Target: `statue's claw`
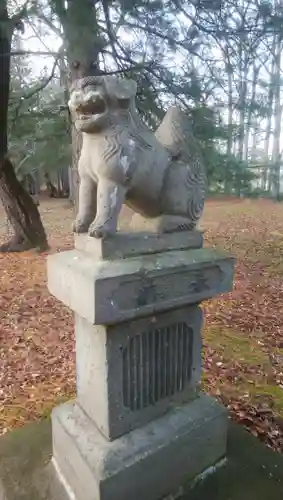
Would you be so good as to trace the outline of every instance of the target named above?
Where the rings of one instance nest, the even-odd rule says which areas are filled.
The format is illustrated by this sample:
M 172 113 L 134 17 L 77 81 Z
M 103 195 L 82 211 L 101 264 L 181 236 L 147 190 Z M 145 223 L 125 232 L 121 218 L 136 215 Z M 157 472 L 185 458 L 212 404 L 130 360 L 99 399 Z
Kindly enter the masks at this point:
M 89 237 L 90 236 L 96 238 L 103 238 L 107 236 L 115 234 L 115 227 L 114 229 L 110 223 L 99 224 L 101 223 L 94 221 L 90 226 L 88 230 Z
M 82 220 L 78 218 L 73 222 L 72 229 L 74 233 L 87 233 L 90 225 L 90 223 Z

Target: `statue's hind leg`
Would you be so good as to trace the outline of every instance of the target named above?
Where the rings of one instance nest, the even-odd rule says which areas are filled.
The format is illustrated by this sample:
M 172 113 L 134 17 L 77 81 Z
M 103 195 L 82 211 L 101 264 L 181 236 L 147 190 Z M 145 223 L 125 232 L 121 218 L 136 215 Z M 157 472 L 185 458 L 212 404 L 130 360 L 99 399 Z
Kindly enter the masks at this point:
M 160 232 L 189 231 L 194 229 L 203 211 L 205 188 L 205 183 L 203 178 L 194 171 L 193 166 L 191 169 L 187 164 L 180 162 L 172 162 L 167 170 L 162 191 L 162 214 L 159 224 Z
M 204 196 L 203 191 L 196 185 L 194 194 L 191 194 L 188 198 L 188 200 L 184 211 L 184 215 L 164 215 L 160 217 L 159 227 L 160 232 L 166 233 L 170 232 L 179 231 L 188 231 L 193 230 L 196 226 L 201 214 L 203 210 L 204 200 Z
M 163 215 L 158 218 L 157 223 L 157 231 L 161 233 L 168 233 L 178 231 L 194 230 L 195 224 L 188 218 L 176 215 Z
M 196 216 L 195 205 L 195 191 L 198 191 L 198 185 L 190 179 L 190 171 L 187 165 L 180 162 L 172 162 L 166 173 L 162 190 L 162 214 L 159 218 L 158 225 L 159 232 L 165 233 L 179 231 L 187 231 L 192 230 L 195 228 L 198 217 Z

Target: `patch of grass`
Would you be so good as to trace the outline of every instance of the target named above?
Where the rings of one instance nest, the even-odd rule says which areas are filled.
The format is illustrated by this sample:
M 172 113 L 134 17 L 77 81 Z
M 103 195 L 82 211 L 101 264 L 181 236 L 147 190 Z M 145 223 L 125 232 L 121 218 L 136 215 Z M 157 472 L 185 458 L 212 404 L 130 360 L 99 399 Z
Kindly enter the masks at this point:
M 41 418 L 50 418 L 51 416 L 52 411 L 54 408 L 54 407 L 65 403 L 74 397 L 75 397 L 75 394 L 70 397 L 69 393 L 67 396 L 67 394 L 65 395 L 61 395 L 56 398 L 53 399 L 55 400 L 46 404 L 45 404 L 42 410 Z
M 244 200 L 242 203 L 221 203 L 209 206 L 210 211 L 205 212 L 202 222 L 203 227 L 205 230 L 206 244 L 211 244 L 217 248 L 223 248 L 229 251 L 250 265 L 259 264 L 264 268 L 265 275 L 272 277 L 279 274 L 283 275 L 283 264 L 282 260 L 283 244 L 282 216 L 283 204 L 275 204 L 269 201 L 259 200 L 256 201 Z
M 250 388 L 250 394 L 253 401 L 260 399 L 260 401 L 266 401 L 273 409 L 277 414 L 283 417 L 283 388 L 277 385 L 269 384 L 256 384 Z
M 246 401 L 255 404 L 258 402 L 267 404 L 278 415 L 283 417 L 283 388 L 274 384 L 274 376 L 269 383 L 269 376 L 272 372 L 272 366 L 268 354 L 258 345 L 254 339 L 247 336 L 240 332 L 220 326 L 210 326 L 204 330 L 204 341 L 207 346 L 218 354 L 221 361 L 219 365 L 219 374 L 213 373 L 214 391 L 226 399 L 244 397 Z M 204 390 L 210 392 L 212 379 L 209 369 L 203 373 L 202 382 Z M 283 360 L 283 349 L 274 349 L 274 355 L 278 358 L 277 361 Z M 237 365 L 236 376 L 233 372 L 233 363 Z M 225 371 L 228 364 L 232 370 Z M 247 374 L 245 374 L 245 366 L 247 369 Z
M 267 355 L 257 344 L 254 340 L 249 337 L 244 337 L 242 333 L 228 329 L 222 326 L 211 326 L 205 329 L 204 336 L 205 342 L 212 348 L 220 352 L 224 359 L 237 361 L 241 363 L 264 366 L 269 364 L 269 359 Z
M 23 426 L 28 421 L 34 421 L 38 419 L 43 419 L 50 418 L 52 411 L 54 407 L 64 403 L 75 397 L 75 393 L 68 391 L 64 394 L 53 394 L 53 398 L 49 396 L 47 400 L 35 398 L 35 400 L 23 399 L 15 401 L 10 404 L 5 404 L 1 413 L 0 414 L 0 429 L 1 431 Z
M 260 258 L 261 263 L 266 266 L 270 274 L 278 274 L 283 272 L 283 264 L 282 260 L 283 248 L 283 238 L 281 234 L 280 235 L 273 233 L 271 233 L 268 239 L 266 239 L 264 243 L 260 248 L 257 254 L 257 258 L 261 257 Z

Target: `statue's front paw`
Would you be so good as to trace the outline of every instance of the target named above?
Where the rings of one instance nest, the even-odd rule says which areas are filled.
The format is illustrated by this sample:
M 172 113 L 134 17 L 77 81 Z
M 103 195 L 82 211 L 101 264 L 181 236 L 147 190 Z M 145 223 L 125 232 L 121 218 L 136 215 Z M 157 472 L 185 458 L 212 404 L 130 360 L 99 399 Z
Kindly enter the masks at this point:
M 98 222 L 94 221 L 90 226 L 88 232 L 89 236 L 96 238 L 103 238 L 107 236 L 115 234 L 116 230 L 111 224 L 107 223 L 101 224 Z
M 78 218 L 73 222 L 73 226 L 72 228 L 74 233 L 87 233 L 89 228 L 90 223 L 87 221 Z

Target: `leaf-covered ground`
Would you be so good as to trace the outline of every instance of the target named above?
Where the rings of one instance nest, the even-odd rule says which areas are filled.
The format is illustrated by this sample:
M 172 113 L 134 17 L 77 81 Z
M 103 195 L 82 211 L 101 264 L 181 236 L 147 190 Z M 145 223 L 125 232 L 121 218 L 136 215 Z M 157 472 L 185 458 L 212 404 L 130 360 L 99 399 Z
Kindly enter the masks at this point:
M 275 449 L 283 451 L 283 205 L 267 201 L 208 201 L 202 223 L 207 244 L 226 249 L 237 257 L 235 283 L 233 292 L 204 304 L 205 316 L 204 345 L 204 371 L 203 382 L 206 391 L 221 399 L 229 409 L 233 417 Z M 47 415 L 55 404 L 70 397 L 74 393 L 75 381 L 73 321 L 71 312 L 48 293 L 46 285 L 46 256 L 28 252 L 20 255 L 14 254 L 0 255 L 0 434 L 27 421 Z M 72 246 L 70 227 L 73 215 L 70 207 L 66 201 L 48 201 L 41 204 L 41 211 L 49 236 L 52 251 L 63 250 Z M 7 235 L 3 212 L 0 212 L 0 238 L 4 239 Z

